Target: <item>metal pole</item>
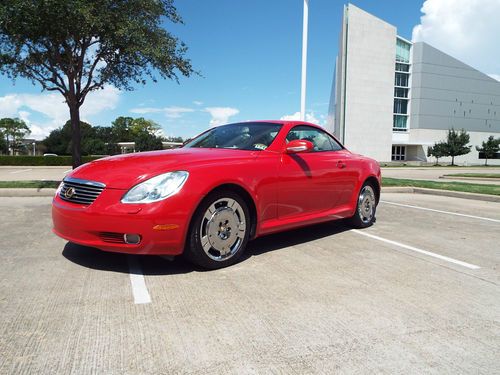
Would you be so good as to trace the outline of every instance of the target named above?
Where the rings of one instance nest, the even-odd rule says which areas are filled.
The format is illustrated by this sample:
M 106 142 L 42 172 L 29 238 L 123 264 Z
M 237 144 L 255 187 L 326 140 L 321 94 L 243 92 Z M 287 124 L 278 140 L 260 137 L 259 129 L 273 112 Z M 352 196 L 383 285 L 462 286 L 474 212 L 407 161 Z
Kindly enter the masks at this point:
M 308 4 L 309 0 L 304 0 L 303 21 L 303 27 L 302 50 L 302 66 L 301 89 L 301 110 L 300 114 L 301 122 L 305 120 L 306 93 L 306 82 L 307 60 L 307 52 L 308 30 Z
M 37 155 L 36 154 L 36 144 L 37 143 L 33 142 L 33 156 Z

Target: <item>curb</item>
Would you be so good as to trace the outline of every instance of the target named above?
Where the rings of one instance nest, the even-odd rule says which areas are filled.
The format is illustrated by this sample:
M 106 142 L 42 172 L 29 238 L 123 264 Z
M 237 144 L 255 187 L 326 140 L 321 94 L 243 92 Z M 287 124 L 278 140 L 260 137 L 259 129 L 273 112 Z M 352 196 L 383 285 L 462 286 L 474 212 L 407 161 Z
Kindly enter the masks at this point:
M 500 183 L 500 179 L 498 178 L 492 178 L 474 177 L 470 177 L 450 176 L 442 175 L 444 176 L 440 176 L 439 179 L 455 180 L 474 181 L 480 182 L 483 181 L 498 182 L 499 185 Z
M 432 195 L 453 197 L 465 199 L 476 200 L 491 202 L 500 202 L 500 196 L 483 194 L 463 192 L 444 190 L 424 188 L 410 187 L 382 187 L 382 193 L 404 193 L 427 194 Z

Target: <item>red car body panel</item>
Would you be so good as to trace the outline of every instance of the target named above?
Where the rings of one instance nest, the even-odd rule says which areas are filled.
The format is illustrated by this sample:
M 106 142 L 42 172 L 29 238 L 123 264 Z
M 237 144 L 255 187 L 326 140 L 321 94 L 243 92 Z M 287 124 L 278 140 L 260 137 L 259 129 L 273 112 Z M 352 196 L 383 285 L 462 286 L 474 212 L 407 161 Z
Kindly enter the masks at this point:
M 315 125 L 302 122 L 287 122 L 277 121 L 282 127 L 272 144 L 264 151 L 255 151 L 220 149 L 186 148 L 115 156 L 90 162 L 72 171 L 67 177 L 100 182 L 107 186 L 91 205 L 83 205 L 65 201 L 58 194 L 54 197 L 52 212 L 55 234 L 72 242 L 109 251 L 139 254 L 160 254 L 177 255 L 183 252 L 191 220 L 198 206 L 207 194 L 223 185 L 233 185 L 246 192 L 255 208 L 256 224 L 253 237 L 330 220 L 353 216 L 356 207 L 359 190 L 367 178 L 375 178 L 380 186 L 381 178 L 379 165 L 376 161 L 350 152 L 346 150 L 289 154 L 284 152 L 286 145 L 285 139 L 290 129 L 297 125 Z M 189 177 L 179 192 L 161 201 L 152 203 L 125 204 L 120 201 L 130 188 L 154 176 L 177 170 L 189 171 Z M 141 234 L 141 242 L 137 245 L 127 244 L 116 239 L 112 242 L 106 237 L 108 233 L 128 233 Z

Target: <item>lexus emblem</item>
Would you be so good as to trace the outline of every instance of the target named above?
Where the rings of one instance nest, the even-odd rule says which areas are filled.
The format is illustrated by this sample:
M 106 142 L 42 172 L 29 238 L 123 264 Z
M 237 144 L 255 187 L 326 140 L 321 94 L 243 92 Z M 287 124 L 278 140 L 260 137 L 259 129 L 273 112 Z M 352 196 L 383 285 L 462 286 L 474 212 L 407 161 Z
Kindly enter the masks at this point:
M 64 196 L 68 199 L 72 198 L 75 194 L 75 189 L 72 187 L 70 187 L 65 191 Z

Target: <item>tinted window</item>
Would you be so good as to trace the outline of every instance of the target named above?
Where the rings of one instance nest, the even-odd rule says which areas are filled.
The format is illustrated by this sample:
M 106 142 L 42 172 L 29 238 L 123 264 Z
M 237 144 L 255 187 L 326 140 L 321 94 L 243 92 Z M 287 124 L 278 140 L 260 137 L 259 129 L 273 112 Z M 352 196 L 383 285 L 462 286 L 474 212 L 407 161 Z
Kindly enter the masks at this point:
M 226 125 L 213 128 L 193 139 L 184 146 L 186 148 L 221 148 L 245 150 L 264 150 L 269 147 L 281 128 L 282 124 L 268 123 L 263 123 L 259 122 L 255 123 L 248 122 L 246 123 L 239 123 Z
M 320 129 L 305 125 L 300 125 L 293 128 L 288 134 L 286 138 L 287 143 L 292 140 L 298 139 L 303 140 L 307 140 L 313 143 L 314 147 L 313 151 L 334 151 L 341 150 L 342 146 L 334 139 L 328 134 Z

